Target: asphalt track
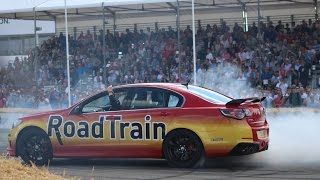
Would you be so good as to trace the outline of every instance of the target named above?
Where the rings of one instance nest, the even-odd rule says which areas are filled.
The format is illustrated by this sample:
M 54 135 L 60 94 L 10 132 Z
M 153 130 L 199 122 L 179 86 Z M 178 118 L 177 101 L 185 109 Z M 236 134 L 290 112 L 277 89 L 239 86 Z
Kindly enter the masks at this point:
M 246 180 L 257 179 L 320 179 L 320 148 L 316 147 L 313 152 L 309 153 L 309 157 L 307 151 L 309 142 L 305 141 L 298 145 L 295 150 L 289 142 L 286 146 L 277 146 L 276 138 L 273 138 L 273 144 L 268 151 L 246 156 L 217 158 L 208 160 L 205 166 L 200 169 L 182 169 L 170 168 L 165 160 L 147 159 L 57 159 L 53 160 L 48 168 L 50 171 L 65 177 L 74 177 L 85 180 L 103 180 L 107 179 L 114 180 L 140 180 L 153 179 L 160 180 L 164 179 L 173 180 L 178 179 L 189 180 L 236 179 Z M 7 130 L 0 130 L 0 153 L 5 153 L 6 140 Z M 274 125 L 273 129 L 282 128 L 279 123 L 278 127 Z M 312 130 L 317 130 L 320 126 L 316 127 L 317 123 Z M 280 150 L 288 145 L 289 147 L 282 151 Z M 279 138 L 279 143 L 282 143 L 283 139 Z M 289 122 L 284 122 L 286 127 Z M 275 117 L 273 121 L 279 121 Z M 293 134 L 300 134 L 294 131 Z M 313 115 L 311 117 L 320 117 Z M 304 146 L 307 148 L 299 148 Z M 305 130 L 306 133 L 310 131 Z M 318 141 L 316 145 L 320 144 Z M 295 136 L 291 134 L 289 136 Z
M 278 164 L 271 161 L 265 161 L 268 152 L 264 152 L 248 156 L 219 158 L 208 160 L 205 166 L 200 169 L 182 169 L 170 168 L 165 160 L 147 159 L 64 159 L 56 159 L 50 164 L 49 169 L 53 173 L 61 175 L 67 178 L 72 176 L 82 180 L 113 180 L 117 179 L 122 180 L 149 180 L 147 179 L 163 180 L 167 179 L 174 180 L 178 179 L 189 180 L 193 180 L 197 179 L 201 180 L 224 179 L 237 179 L 241 180 L 260 179 L 320 179 L 320 162 L 292 163 L 283 163 Z M 6 142 L 4 136 L 7 132 L 6 130 L 0 130 L 1 137 L 0 138 L 0 152 L 5 153 Z

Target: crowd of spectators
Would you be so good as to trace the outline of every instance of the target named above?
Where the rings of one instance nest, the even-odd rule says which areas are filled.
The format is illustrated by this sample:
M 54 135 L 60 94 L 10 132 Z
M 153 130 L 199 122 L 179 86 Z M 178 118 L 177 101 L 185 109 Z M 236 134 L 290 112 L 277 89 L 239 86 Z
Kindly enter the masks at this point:
M 224 20 L 219 26 L 215 24 L 204 27 L 199 26 L 196 33 L 197 71 L 197 84 L 235 96 L 249 96 L 256 95 L 268 97 L 264 104 L 268 107 L 296 107 L 300 106 L 319 107 L 319 88 L 320 80 L 313 76 L 320 62 L 319 44 L 320 40 L 320 22 L 311 20 L 297 23 L 284 24 L 280 21 L 275 25 L 271 22 L 265 23 L 261 22 L 261 35 L 259 36 L 257 24 L 253 23 L 246 32 L 236 22 L 231 29 Z M 168 28 L 151 31 L 149 27 L 145 30 L 137 30 L 111 33 L 108 29 L 104 35 L 102 30 L 93 33 L 89 31 L 80 33 L 78 37 L 69 36 L 71 88 L 73 103 L 85 97 L 110 85 L 145 82 L 184 82 L 193 79 L 192 31 L 189 26 L 180 32 L 181 37 L 180 50 L 178 53 L 177 32 L 169 26 Z M 18 57 L 0 70 L 0 107 L 61 108 L 68 106 L 67 89 L 66 52 L 64 33 L 60 33 L 60 35 L 51 37 L 35 49 L 31 49 L 27 57 L 22 58 Z M 229 90 L 235 89 L 236 86 L 242 88 L 234 94 Z M 226 79 L 235 82 L 235 84 L 226 83 Z M 104 61 L 106 66 L 106 74 L 104 74 Z M 104 37 L 106 46 L 102 46 Z M 244 86 L 237 85 L 243 83 Z

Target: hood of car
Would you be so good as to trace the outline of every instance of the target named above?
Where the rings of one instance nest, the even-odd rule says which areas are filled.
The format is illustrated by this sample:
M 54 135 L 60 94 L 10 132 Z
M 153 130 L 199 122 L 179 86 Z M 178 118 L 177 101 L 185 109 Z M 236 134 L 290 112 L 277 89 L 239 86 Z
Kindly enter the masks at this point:
M 31 120 L 42 119 L 43 117 L 47 117 L 51 115 L 64 115 L 67 111 L 68 113 L 68 109 L 60 109 L 58 110 L 54 110 L 42 112 L 29 114 L 30 115 L 26 115 L 20 118 L 20 120 L 24 121 L 27 120 Z

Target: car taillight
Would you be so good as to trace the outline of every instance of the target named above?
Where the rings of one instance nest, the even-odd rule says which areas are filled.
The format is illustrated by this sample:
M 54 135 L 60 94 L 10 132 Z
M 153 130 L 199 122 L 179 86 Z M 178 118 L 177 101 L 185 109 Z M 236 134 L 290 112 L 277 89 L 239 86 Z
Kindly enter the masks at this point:
M 252 112 L 248 109 L 235 109 L 229 108 L 231 109 L 227 108 L 229 109 L 220 109 L 221 112 L 224 116 L 233 118 L 239 120 L 243 119 L 244 118 L 252 115 Z

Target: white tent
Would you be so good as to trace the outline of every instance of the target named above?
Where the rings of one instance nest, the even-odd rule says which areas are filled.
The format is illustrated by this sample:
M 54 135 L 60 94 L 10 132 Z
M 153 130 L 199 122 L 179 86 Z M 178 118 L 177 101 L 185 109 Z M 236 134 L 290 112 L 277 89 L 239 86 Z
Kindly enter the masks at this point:
M 33 11 L 33 8 L 36 8 L 37 11 L 46 11 L 59 10 L 64 9 L 64 0 L 11 0 L 9 1 L 5 1 L 1 3 L 0 10 L 0 14 L 9 13 L 28 12 Z M 104 2 L 105 7 L 106 6 L 119 6 L 123 5 L 142 4 L 156 3 L 171 2 L 176 2 L 176 0 L 146 0 L 142 1 L 134 0 L 89 0 L 91 1 L 85 0 L 67 0 L 67 4 L 68 8 L 90 8 L 101 7 Z
M 176 0 L 145 0 L 141 1 L 137 0 L 67 0 L 68 12 L 70 15 L 75 14 L 78 16 L 84 15 L 101 15 L 101 7 L 103 3 L 111 12 L 119 14 L 144 13 L 148 12 L 155 13 L 159 12 L 164 13 L 172 12 L 176 7 Z M 0 17 L 4 18 L 21 19 L 33 19 L 33 13 L 34 7 L 37 12 L 37 19 L 51 19 L 64 16 L 64 0 L 8 0 L 1 2 L 0 11 Z M 231 12 L 236 9 L 242 9 L 244 5 L 250 10 L 257 10 L 257 0 L 195 0 L 195 10 L 197 14 L 205 11 L 209 11 L 213 13 L 220 10 Z M 278 0 L 260 0 L 261 7 L 265 10 L 280 9 L 287 11 L 294 9 L 299 13 L 299 9 L 310 8 L 310 13 L 315 5 L 315 0 L 292 0 L 288 1 Z M 184 10 L 189 10 L 187 14 L 191 14 L 191 0 L 179 0 L 181 13 Z

